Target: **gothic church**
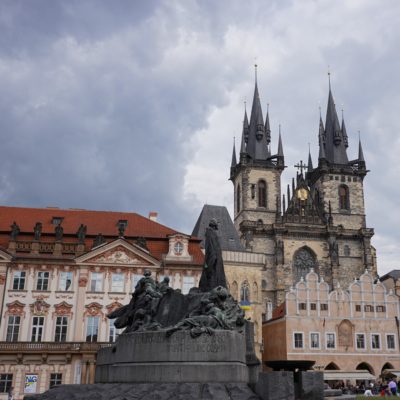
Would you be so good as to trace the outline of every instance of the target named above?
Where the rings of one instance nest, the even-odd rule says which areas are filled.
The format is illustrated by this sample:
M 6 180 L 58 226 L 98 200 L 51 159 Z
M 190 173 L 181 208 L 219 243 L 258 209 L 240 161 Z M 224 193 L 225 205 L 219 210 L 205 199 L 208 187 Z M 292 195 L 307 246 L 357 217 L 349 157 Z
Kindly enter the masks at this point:
M 330 85 L 325 124 L 320 116 L 318 136 L 319 142 L 318 166 L 314 167 L 310 153 L 308 157 L 308 165 L 298 164 L 300 171 L 282 195 L 281 175 L 285 167 L 283 146 L 280 131 L 276 155 L 271 152 L 271 133 L 268 110 L 264 119 L 256 80 L 250 120 L 245 110 L 239 160 L 234 147 L 230 172 L 230 178 L 234 186 L 234 223 L 246 250 L 266 254 L 266 263 L 262 283 L 263 297 L 274 306 L 281 304 L 285 297 L 285 291 L 292 287 L 312 269 L 333 289 L 340 287 L 346 288 L 355 278 L 361 276 L 367 268 L 372 275 L 377 276 L 375 250 L 370 244 L 374 231 L 366 226 L 363 185 L 363 181 L 367 173 L 361 142 L 359 142 L 358 157 L 350 161 L 347 154 L 348 138 L 344 120 L 339 121 Z

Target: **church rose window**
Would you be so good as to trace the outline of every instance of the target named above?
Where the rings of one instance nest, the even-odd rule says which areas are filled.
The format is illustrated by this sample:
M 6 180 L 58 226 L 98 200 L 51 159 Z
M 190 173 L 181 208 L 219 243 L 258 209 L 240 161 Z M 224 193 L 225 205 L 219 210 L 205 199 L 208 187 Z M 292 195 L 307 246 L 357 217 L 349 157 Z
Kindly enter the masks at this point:
M 306 248 L 302 248 L 295 254 L 293 266 L 294 264 L 294 282 L 300 281 L 301 277 L 305 278 L 306 274 L 310 272 L 311 268 L 315 269 L 316 265 L 314 255 Z

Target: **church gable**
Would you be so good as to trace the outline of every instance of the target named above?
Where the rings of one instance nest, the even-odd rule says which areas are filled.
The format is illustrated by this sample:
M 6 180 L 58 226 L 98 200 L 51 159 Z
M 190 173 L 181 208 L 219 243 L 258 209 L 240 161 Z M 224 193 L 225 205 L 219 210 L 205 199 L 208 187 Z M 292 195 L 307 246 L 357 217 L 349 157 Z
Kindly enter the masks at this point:
M 123 239 L 119 239 L 106 245 L 99 247 L 77 258 L 75 262 L 95 265 L 99 264 L 104 265 L 146 266 L 159 267 L 160 265 L 159 261 L 137 246 L 133 245 Z

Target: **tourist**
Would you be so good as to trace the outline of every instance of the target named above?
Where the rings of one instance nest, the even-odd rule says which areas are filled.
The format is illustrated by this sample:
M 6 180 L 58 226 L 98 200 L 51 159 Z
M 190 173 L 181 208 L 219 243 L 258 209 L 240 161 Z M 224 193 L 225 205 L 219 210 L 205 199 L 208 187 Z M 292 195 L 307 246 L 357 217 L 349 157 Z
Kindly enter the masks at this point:
M 390 379 L 392 380 L 390 381 L 388 386 L 389 386 L 390 391 L 391 395 L 396 396 L 397 392 L 397 384 L 395 380 L 394 379 Z
M 7 400 L 13 400 L 14 398 L 14 394 L 13 396 L 14 390 L 13 386 L 12 388 L 11 386 L 8 392 L 8 395 Z

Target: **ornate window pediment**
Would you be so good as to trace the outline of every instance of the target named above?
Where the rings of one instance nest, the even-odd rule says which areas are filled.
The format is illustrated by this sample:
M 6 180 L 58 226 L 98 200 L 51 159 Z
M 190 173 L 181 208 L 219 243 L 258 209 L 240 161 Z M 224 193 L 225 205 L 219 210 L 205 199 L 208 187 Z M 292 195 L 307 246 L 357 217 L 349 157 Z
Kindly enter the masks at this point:
M 299 282 L 303 277 L 303 280 L 312 268 L 318 275 L 318 267 L 314 253 L 307 247 L 301 247 L 295 254 L 293 260 L 293 283 Z

